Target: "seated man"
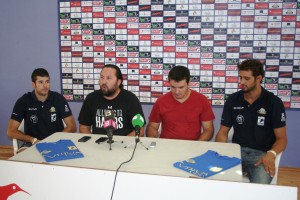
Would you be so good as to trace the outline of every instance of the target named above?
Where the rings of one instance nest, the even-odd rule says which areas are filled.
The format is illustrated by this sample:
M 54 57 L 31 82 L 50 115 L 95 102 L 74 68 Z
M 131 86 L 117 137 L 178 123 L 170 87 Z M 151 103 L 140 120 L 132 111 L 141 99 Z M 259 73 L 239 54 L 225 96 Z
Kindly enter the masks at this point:
M 170 71 L 168 77 L 171 89 L 172 91 L 158 98 L 152 109 L 149 119 L 149 123 L 147 126 L 146 133 L 148 137 L 159 137 L 158 130 L 161 123 L 162 126 L 162 131 L 160 137 L 163 138 L 176 139 L 209 141 L 213 136 L 214 128 L 213 124 L 214 116 L 210 103 L 205 96 L 189 88 L 190 74 L 189 69 L 183 66 L 175 66 Z
M 31 76 L 33 91 L 25 94 L 16 101 L 7 129 L 7 136 L 20 140 L 24 142 L 18 152 L 19 152 L 43 139 L 56 132 L 76 132 L 76 124 L 70 108 L 67 102 L 63 96 L 56 92 L 50 91 L 50 77 L 48 71 L 42 68 L 38 68 L 33 71 Z M 18 130 L 19 126 L 24 118 L 24 133 Z
M 80 124 L 79 128 L 81 133 L 107 134 L 105 128 L 104 130 L 105 112 L 107 110 L 111 110 L 114 112 L 115 120 L 117 127 L 114 131 L 114 135 L 135 136 L 135 130 L 132 124 L 132 119 L 135 115 L 140 114 L 144 118 L 143 110 L 139 101 L 137 97 L 131 92 L 123 89 L 123 79 L 121 71 L 116 65 L 108 64 L 103 67 L 103 68 L 100 74 L 100 78 L 99 82 L 100 86 L 100 90 L 95 91 L 87 95 L 82 106 L 78 119 Z M 144 136 L 144 131 L 143 126 L 140 131 L 140 136 Z
M 275 174 L 275 158 L 277 154 L 284 150 L 287 144 L 286 129 L 286 122 L 285 109 L 281 99 L 260 86 L 264 76 L 263 65 L 257 60 L 246 60 L 241 63 L 238 66 L 240 80 L 241 90 L 230 95 L 225 103 L 221 121 L 221 126 L 215 139 L 216 142 L 227 142 L 229 129 L 233 126 L 234 132 L 232 142 L 241 145 L 241 153 L 243 172 L 249 176 L 250 182 L 255 183 L 260 183 L 269 184 Z

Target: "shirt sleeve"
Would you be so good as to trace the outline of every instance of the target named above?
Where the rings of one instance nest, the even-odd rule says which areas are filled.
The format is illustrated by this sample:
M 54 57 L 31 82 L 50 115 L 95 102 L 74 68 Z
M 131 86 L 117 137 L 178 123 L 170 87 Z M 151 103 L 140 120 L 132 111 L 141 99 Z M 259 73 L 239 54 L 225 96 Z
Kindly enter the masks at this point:
M 149 122 L 151 122 L 160 123 L 162 119 L 161 120 L 161 116 L 159 106 L 159 100 L 157 100 L 153 106 L 151 112 L 149 116 Z
M 221 119 L 221 125 L 228 127 L 232 127 L 233 124 L 232 119 L 232 113 L 231 102 L 229 98 L 225 103 L 224 105 L 222 114 Z
M 205 96 L 203 96 L 203 102 L 202 100 L 203 109 L 203 113 L 201 115 L 201 121 L 211 121 L 215 119 L 215 117 L 211 106 L 209 102 Z
M 68 103 L 64 97 L 60 94 L 59 93 L 57 97 L 56 97 L 58 100 L 57 106 L 59 111 L 59 114 L 61 117 L 63 119 L 67 117 L 72 116 L 72 112 L 70 107 Z
M 273 110 L 272 115 L 272 124 L 273 128 L 280 128 L 286 126 L 286 118 L 285 109 L 283 103 L 280 98 L 279 98 L 275 96 L 274 102 L 272 110 Z
M 129 103 L 130 101 L 129 110 L 129 116 L 130 122 L 131 120 L 136 114 L 141 114 L 144 119 L 144 125 L 146 124 L 146 120 L 143 112 L 141 104 L 139 100 L 136 96 L 136 95 L 132 93 L 131 97 Z
M 89 101 L 93 99 L 90 98 L 90 94 L 89 96 L 88 94 L 82 105 L 78 118 L 79 123 L 83 125 L 90 126 L 93 124 L 92 117 L 92 116 L 90 105 L 91 102 Z
M 21 123 L 25 115 L 26 109 L 26 102 L 24 97 L 20 97 L 22 98 L 19 98 L 16 102 L 14 106 L 13 111 L 11 115 L 11 119 L 15 120 Z

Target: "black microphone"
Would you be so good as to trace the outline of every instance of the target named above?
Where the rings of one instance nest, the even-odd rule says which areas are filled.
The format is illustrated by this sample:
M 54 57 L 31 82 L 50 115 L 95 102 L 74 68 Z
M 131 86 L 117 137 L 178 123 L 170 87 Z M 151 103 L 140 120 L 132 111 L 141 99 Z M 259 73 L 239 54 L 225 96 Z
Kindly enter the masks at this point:
M 110 144 L 113 143 L 113 139 L 112 141 L 113 136 L 113 132 L 117 127 L 115 120 L 115 116 L 113 111 L 111 110 L 105 110 L 104 113 L 104 128 L 105 130 L 106 128 L 107 134 L 109 141 L 108 141 Z

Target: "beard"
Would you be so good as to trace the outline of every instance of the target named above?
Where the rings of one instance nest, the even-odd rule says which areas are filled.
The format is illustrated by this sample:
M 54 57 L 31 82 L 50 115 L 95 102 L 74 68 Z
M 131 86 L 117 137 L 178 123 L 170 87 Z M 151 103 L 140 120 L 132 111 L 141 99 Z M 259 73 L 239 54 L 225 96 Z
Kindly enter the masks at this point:
M 245 89 L 243 89 L 244 93 L 248 93 L 256 89 L 256 85 L 253 86 Z
M 101 87 L 102 94 L 107 97 L 111 97 L 112 96 L 116 93 L 117 87 L 117 86 L 112 87 L 114 88 L 109 89 L 106 87 L 108 89 L 102 89 Z

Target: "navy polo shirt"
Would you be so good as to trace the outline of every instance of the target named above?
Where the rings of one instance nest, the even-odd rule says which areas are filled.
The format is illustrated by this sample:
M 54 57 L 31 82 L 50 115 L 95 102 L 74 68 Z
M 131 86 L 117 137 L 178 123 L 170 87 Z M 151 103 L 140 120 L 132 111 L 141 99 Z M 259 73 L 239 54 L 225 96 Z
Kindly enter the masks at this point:
M 62 120 L 67 117 L 72 115 L 71 110 L 67 102 L 63 96 L 57 92 L 49 91 L 49 95 L 45 102 L 38 101 L 33 91 L 25 94 L 20 98 L 17 101 L 13 109 L 13 112 L 10 118 L 20 122 L 24 119 L 24 132 L 29 135 L 38 139 L 41 140 L 56 132 L 61 132 L 64 128 Z
M 234 130 L 234 134 L 232 139 L 233 143 L 241 144 L 241 147 L 247 147 L 259 150 L 266 151 L 270 150 L 275 141 L 275 137 L 274 130 L 276 128 L 284 127 L 286 118 L 284 105 L 280 98 L 276 96 L 272 93 L 262 88 L 262 92 L 259 98 L 251 105 L 246 101 L 244 99 L 244 92 L 241 90 L 237 92 L 230 95 L 225 103 L 224 108 L 222 115 L 221 124 L 227 127 L 233 126 Z

